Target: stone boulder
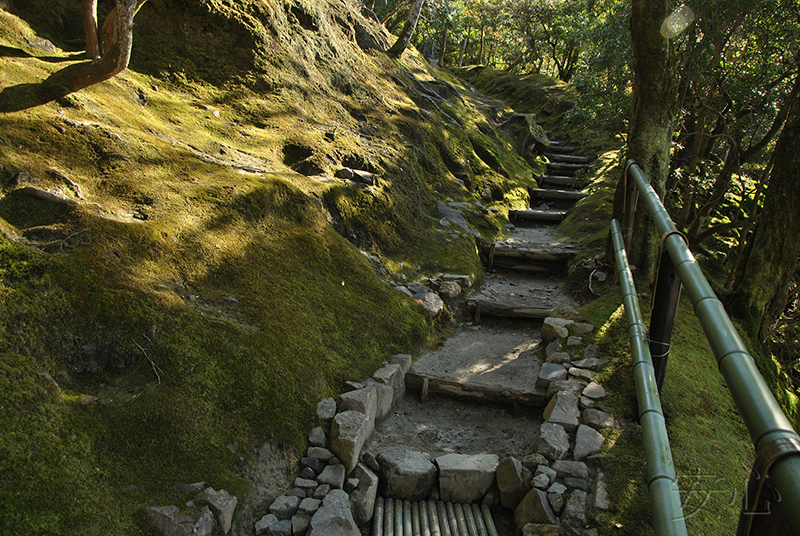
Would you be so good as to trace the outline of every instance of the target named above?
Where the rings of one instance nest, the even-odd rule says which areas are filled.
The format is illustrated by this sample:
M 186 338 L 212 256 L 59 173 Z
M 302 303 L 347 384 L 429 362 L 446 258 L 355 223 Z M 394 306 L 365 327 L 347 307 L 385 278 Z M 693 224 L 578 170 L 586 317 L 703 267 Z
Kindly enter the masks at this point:
M 589 480 L 589 475 L 588 468 L 584 462 L 569 460 L 557 460 L 552 464 L 552 469 L 556 471 L 558 478 L 565 478 L 572 477 L 585 480 Z
M 574 460 L 582 460 L 590 455 L 600 451 L 605 442 L 605 438 L 601 434 L 591 427 L 581 424 L 577 430 L 574 451 Z
M 405 393 L 405 380 L 402 365 L 394 364 L 390 364 L 379 369 L 374 373 L 372 377 L 376 382 L 388 385 L 393 388 L 393 403 L 403 397 Z
M 545 362 L 547 363 L 542 364 L 539 374 L 536 381 L 536 388 L 547 389 L 551 382 L 563 380 L 567 376 L 567 371 L 561 364 Z
M 320 421 L 328 425 L 335 415 L 337 409 L 335 400 L 332 398 L 327 398 L 320 401 L 317 406 L 317 416 Z
M 554 423 L 544 422 L 540 427 L 536 448 L 537 453 L 542 455 L 551 460 L 556 460 L 564 458 L 569 450 L 569 437 L 563 426 Z
M 548 317 L 544 320 L 540 336 L 543 342 L 546 344 L 556 339 L 560 339 L 567 338 L 569 335 L 568 327 L 575 321 L 562 318 Z
M 310 528 L 307 534 L 309 536 L 361 536 L 361 534 L 351 512 L 347 493 L 342 490 L 332 490 L 324 499 L 321 507 L 314 515 L 311 519 Z
M 559 525 L 534 524 L 530 523 L 523 527 L 522 532 L 522 536 L 560 536 L 561 533 Z
M 413 362 L 412 356 L 408 354 L 396 354 L 391 357 L 391 363 L 399 365 L 401 367 L 403 374 L 406 374 L 410 369 Z
M 275 524 L 279 521 L 277 517 L 273 514 L 267 514 L 255 523 L 255 530 L 256 536 L 262 536 L 265 534 L 267 534 L 270 527 Z
M 357 411 L 366 415 L 368 420 L 366 434 L 367 436 L 371 435 L 375 425 L 378 408 L 378 401 L 377 388 L 373 386 L 368 386 L 363 388 L 340 394 L 337 398 L 337 404 L 340 412 L 351 411 Z
M 502 505 L 507 508 L 513 510 L 531 489 L 531 473 L 520 461 L 513 457 L 509 457 L 501 461 L 497 467 L 496 472 L 497 483 L 500 494 L 500 500 Z
M 437 317 L 444 309 L 444 303 L 439 294 L 431 293 L 420 295 L 414 295 L 413 297 L 431 317 Z
M 224 490 L 215 491 L 212 487 L 208 487 L 194 498 L 197 504 L 208 506 L 216 516 L 224 534 L 228 533 L 231 527 L 232 517 L 238 501 L 236 497 Z
M 582 396 L 595 400 L 604 398 L 608 395 L 605 390 L 602 386 L 595 382 L 590 382 L 582 392 Z
M 273 514 L 280 520 L 290 519 L 297 511 L 301 502 L 300 497 L 285 495 L 283 495 L 276 498 L 270 506 L 269 509 L 269 513 Z
M 577 528 L 582 529 L 586 522 L 586 512 L 587 492 L 580 490 L 574 490 L 570 495 L 565 505 L 561 515 L 561 519 L 562 525 L 566 525 Z
M 528 523 L 537 524 L 546 524 L 553 525 L 557 524 L 557 519 L 553 511 L 547 498 L 547 494 L 541 490 L 533 488 L 526 495 L 514 511 L 515 524 L 519 533 Z
M 346 475 L 346 470 L 344 465 L 328 465 L 316 479 L 319 484 L 326 484 L 330 485 L 332 489 L 341 489 L 343 488 Z
M 543 417 L 546 422 L 562 425 L 568 433 L 574 432 L 579 424 L 580 411 L 578 407 L 578 399 L 572 392 L 558 392 L 550 401 L 543 413 Z
M 453 454 L 448 454 L 436 458 L 436 463 L 439 468 L 439 484 L 440 500 L 447 502 L 460 503 L 468 503 L 478 501 L 485 495 L 496 481 L 495 471 L 499 463 L 499 456 L 492 454 L 471 455 Z
M 612 415 L 606 412 L 592 408 L 587 408 L 582 412 L 581 419 L 583 423 L 597 430 L 604 429 L 615 429 L 619 426 Z
M 444 281 L 440 286 L 439 290 L 439 294 L 445 298 L 450 299 L 455 299 L 461 294 L 462 290 L 461 286 L 457 283 L 453 281 Z
M 357 411 L 350 410 L 338 414 L 333 418 L 331 429 L 331 448 L 345 466 L 347 474 L 353 470 L 357 464 L 361 451 L 368 437 L 369 419 L 365 414 Z
M 380 383 L 369 377 L 365 382 L 366 387 L 374 387 L 377 398 L 377 409 L 375 417 L 375 424 L 382 422 L 385 418 L 389 416 L 392 410 L 394 399 L 394 391 L 392 387 L 386 384 Z
M 378 490 L 379 480 L 377 476 L 368 468 L 363 464 L 359 464 L 354 471 L 354 475 L 358 482 L 357 486 L 350 494 L 351 510 L 354 518 L 358 525 L 365 525 L 373 516 L 374 508 Z
M 206 536 L 210 535 L 213 529 L 213 517 L 208 508 L 204 508 L 192 517 L 180 511 L 176 506 L 167 506 L 165 507 L 148 507 L 146 510 L 146 515 L 153 527 L 165 536 Z
M 437 469 L 430 454 L 406 449 L 392 449 L 381 453 L 377 456 L 384 497 L 399 498 L 413 500 L 419 500 L 427 498 L 436 483 Z

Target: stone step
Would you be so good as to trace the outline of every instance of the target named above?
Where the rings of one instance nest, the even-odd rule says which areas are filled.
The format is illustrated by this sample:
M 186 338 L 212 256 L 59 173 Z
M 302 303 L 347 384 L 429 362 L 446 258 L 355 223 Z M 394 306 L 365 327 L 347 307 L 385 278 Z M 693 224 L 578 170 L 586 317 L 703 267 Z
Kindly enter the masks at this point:
M 548 402 L 546 390 L 538 389 L 531 385 L 531 391 L 522 391 L 511 389 L 505 386 L 500 387 L 467 381 L 453 381 L 452 379 L 440 378 L 426 374 L 411 372 L 406 374 L 406 389 L 412 392 L 418 392 L 422 395 L 435 394 L 471 402 L 544 408 Z M 476 310 L 483 310 L 481 304 L 488 300 L 477 298 L 468 302 L 470 312 L 474 314 Z M 542 319 L 537 313 L 530 313 L 537 316 L 506 316 L 511 318 Z M 487 310 L 486 316 L 504 316 L 501 314 L 493 314 Z
M 585 164 L 563 163 L 557 162 L 555 163 L 549 163 L 546 165 L 548 173 L 555 172 L 570 176 L 574 175 L 578 171 L 587 169 L 591 166 L 589 164 Z
M 539 182 L 540 186 L 547 184 L 563 187 L 572 187 L 574 178 L 572 177 L 557 175 L 546 175 L 539 178 Z
M 552 162 L 570 163 L 581 164 L 588 164 L 592 162 L 591 158 L 583 156 L 578 156 L 553 152 L 548 152 L 545 153 L 548 158 Z
M 589 195 L 584 192 L 572 190 L 548 189 L 539 188 L 539 189 L 530 191 L 530 195 L 532 199 L 542 200 L 563 201 L 577 201 Z
M 530 209 L 526 210 L 509 210 L 509 220 L 515 222 L 518 220 L 536 221 L 551 222 L 561 222 L 566 217 L 567 211 L 565 210 L 551 210 Z

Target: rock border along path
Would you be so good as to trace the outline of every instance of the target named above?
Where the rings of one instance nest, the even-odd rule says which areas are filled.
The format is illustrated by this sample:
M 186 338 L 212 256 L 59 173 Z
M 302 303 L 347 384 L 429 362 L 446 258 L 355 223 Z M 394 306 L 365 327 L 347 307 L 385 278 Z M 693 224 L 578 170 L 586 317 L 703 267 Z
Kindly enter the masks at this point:
M 607 363 L 598 356 L 598 346 L 582 341 L 595 327 L 583 322 L 548 271 L 578 252 L 553 239 L 547 227 L 512 227 L 512 237 L 489 248 L 486 284 L 472 299 L 469 311 L 476 316 L 442 347 L 413 363 L 409 355 L 395 355 L 364 382 L 347 382 L 346 392 L 318 404 L 319 426 L 309 431 L 309 446 L 292 486 L 270 504 L 267 512 L 253 527 L 254 534 L 318 536 L 376 534 L 484 535 L 489 529 L 477 519 L 493 510 L 514 518 L 512 523 L 499 526 L 499 534 L 592 536 L 597 533 L 587 509 L 609 509 L 599 454 L 606 440 L 600 431 L 617 426 L 612 409 L 602 405 L 605 389 L 595 381 L 595 373 Z M 227 533 L 238 500 L 223 490 L 216 491 L 199 483 L 182 487 L 203 508 L 190 516 L 175 507 L 148 508 L 148 518 L 164 535 L 211 534 L 216 523 Z M 434 314 L 472 284 L 467 276 L 448 275 L 438 282 L 438 291 L 417 282 L 397 289 L 418 298 Z M 554 162 L 548 172 L 572 173 L 589 165 L 586 157 L 547 153 Z M 538 198 L 540 212 L 562 212 L 565 203 L 573 203 L 582 196 L 546 193 Z M 540 182 L 547 185 L 553 177 L 563 185 L 571 184 L 571 177 L 547 175 Z M 513 261 L 505 264 L 524 272 L 502 270 L 504 255 Z M 572 148 L 556 143 L 550 148 L 565 154 Z M 449 223 L 459 218 L 440 207 Z M 425 532 L 421 525 L 424 509 L 429 513 Z M 395 508 L 389 519 L 391 500 L 405 507 Z M 468 402 L 432 397 L 438 393 Z M 499 403 L 515 408 L 513 414 L 500 408 Z M 544 263 L 552 263 L 544 272 L 535 270 Z M 416 522 L 405 513 L 417 511 Z M 530 319 L 542 320 L 541 328 Z

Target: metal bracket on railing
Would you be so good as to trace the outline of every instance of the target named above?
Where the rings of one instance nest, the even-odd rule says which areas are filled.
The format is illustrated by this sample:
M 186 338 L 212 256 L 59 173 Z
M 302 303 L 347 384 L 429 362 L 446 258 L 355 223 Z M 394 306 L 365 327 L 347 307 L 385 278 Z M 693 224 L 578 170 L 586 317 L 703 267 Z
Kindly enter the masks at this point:
M 738 524 L 737 536 L 751 536 L 766 534 L 791 534 L 793 529 L 780 504 L 782 499 L 780 495 L 773 489 L 776 497 L 774 506 L 764 495 L 764 487 L 770 487 L 767 475 L 771 467 L 782 458 L 792 455 L 800 455 L 800 438 L 785 437 L 776 439 L 765 445 L 758 453 L 755 458 L 743 501 L 743 505 Z

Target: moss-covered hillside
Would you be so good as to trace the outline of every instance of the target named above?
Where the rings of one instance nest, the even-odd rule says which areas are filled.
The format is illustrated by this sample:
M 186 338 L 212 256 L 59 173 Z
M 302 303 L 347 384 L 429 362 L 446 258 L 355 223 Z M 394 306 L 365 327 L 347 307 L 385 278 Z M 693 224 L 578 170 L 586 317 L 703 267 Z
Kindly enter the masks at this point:
M 474 236 L 440 226 L 435 201 L 481 202 L 467 217 L 486 239 L 501 234 L 507 209 L 526 204 L 533 171 L 495 124 L 511 111 L 466 89 L 455 79 L 435 71 L 412 49 L 396 62 L 380 51 L 391 38 L 350 3 L 333 0 L 290 1 L 150 0 L 137 16 L 132 68 L 108 82 L 57 99 L 39 87 L 42 79 L 80 57 L 82 29 L 78 2 L 0 1 L 0 408 L 0 534 L 151 534 L 144 506 L 182 503 L 174 483 L 200 481 L 234 492 L 241 500 L 235 531 L 250 531 L 247 519 L 262 514 L 269 485 L 283 486 L 281 470 L 264 473 L 262 465 L 290 468 L 305 439 L 317 401 L 336 392 L 345 379 L 360 379 L 395 352 L 414 352 L 444 326 L 446 319 L 431 321 L 416 303 L 386 284 L 452 272 L 482 277 Z M 369 171 L 378 179 L 367 189 L 333 177 L 344 166 Z M 56 49 L 36 48 L 40 39 L 50 39 Z M 35 196 L 43 189 L 59 195 L 50 199 Z M 101 1 L 101 16 L 114 3 Z

